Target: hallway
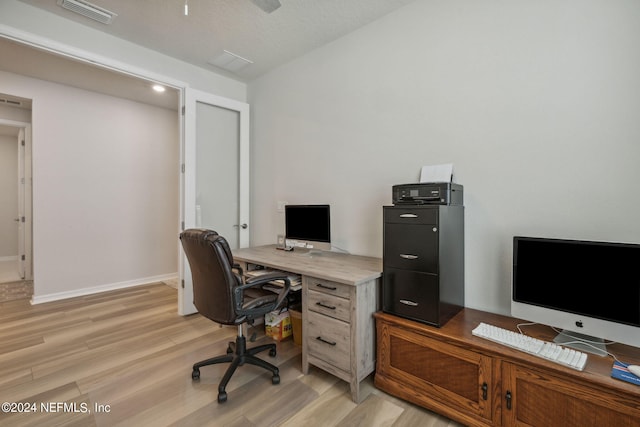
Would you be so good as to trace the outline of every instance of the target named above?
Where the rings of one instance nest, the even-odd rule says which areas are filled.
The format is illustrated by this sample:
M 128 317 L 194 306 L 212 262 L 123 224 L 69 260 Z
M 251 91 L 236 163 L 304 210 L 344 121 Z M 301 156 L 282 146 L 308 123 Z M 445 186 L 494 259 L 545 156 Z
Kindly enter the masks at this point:
M 0 302 L 26 298 L 31 298 L 33 294 L 33 281 L 29 280 L 29 281 L 22 280 L 19 274 L 18 264 L 18 260 L 6 260 L 4 261 L 0 261 Z
M 0 283 L 22 280 L 19 274 L 18 259 L 14 260 L 4 260 L 0 261 Z

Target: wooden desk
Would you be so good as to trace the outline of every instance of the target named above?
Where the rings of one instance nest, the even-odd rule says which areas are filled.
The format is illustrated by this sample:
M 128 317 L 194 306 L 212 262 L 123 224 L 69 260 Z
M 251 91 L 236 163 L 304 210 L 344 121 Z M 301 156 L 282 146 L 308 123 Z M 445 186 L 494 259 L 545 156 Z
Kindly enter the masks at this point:
M 310 363 L 350 383 L 352 398 L 357 404 L 360 400 L 359 383 L 375 370 L 375 328 L 373 315 L 379 308 L 379 294 L 382 259 L 331 252 L 314 253 L 288 252 L 276 249 L 275 245 L 233 250 L 234 261 L 240 263 L 246 272 L 261 266 L 298 274 L 302 276 L 302 369 L 304 374 L 308 373 Z

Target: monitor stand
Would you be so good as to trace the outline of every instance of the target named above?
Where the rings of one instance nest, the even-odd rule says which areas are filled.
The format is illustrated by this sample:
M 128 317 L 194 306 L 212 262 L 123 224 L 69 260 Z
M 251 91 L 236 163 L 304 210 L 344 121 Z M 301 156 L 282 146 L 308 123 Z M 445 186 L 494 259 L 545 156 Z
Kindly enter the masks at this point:
M 306 248 L 302 248 L 296 247 L 295 249 L 294 247 L 294 252 L 302 256 L 314 257 L 315 256 L 320 256 L 322 255 L 324 251 L 318 249 Z
M 554 343 L 581 351 L 586 352 L 600 356 L 607 356 L 606 346 L 603 339 L 582 334 L 564 329 L 553 339 Z

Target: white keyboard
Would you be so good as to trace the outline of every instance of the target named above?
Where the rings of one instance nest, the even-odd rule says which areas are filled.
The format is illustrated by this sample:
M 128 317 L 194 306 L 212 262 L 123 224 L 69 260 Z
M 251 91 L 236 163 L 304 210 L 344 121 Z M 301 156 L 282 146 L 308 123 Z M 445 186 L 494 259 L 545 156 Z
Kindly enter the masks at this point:
M 583 370 L 587 360 L 587 354 L 579 351 L 563 347 L 559 345 L 534 338 L 512 331 L 484 323 L 480 323 L 476 328 L 471 331 L 473 335 L 516 349 L 561 365 L 575 369 L 579 371 Z

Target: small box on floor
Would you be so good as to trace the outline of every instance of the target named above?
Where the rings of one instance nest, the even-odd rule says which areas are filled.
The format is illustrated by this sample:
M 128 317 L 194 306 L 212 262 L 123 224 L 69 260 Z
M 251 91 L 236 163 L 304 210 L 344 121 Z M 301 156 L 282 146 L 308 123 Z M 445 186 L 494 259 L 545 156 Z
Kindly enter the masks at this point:
M 270 337 L 277 341 L 281 341 L 288 338 L 292 335 L 292 326 L 289 312 L 286 309 L 281 311 L 279 310 L 273 311 L 265 315 L 265 335 Z

